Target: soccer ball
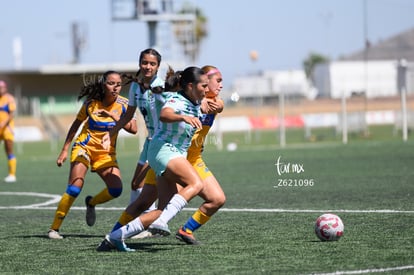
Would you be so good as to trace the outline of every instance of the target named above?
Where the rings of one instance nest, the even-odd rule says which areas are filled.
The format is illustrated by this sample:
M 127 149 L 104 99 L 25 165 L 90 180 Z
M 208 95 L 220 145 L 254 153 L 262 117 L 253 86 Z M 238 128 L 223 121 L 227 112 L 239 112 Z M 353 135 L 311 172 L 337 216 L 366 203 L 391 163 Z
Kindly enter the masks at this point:
M 322 215 L 318 217 L 315 223 L 315 232 L 318 238 L 322 241 L 336 241 L 340 239 L 340 238 L 343 234 L 344 230 L 344 226 L 342 221 L 337 215 L 329 213 Z

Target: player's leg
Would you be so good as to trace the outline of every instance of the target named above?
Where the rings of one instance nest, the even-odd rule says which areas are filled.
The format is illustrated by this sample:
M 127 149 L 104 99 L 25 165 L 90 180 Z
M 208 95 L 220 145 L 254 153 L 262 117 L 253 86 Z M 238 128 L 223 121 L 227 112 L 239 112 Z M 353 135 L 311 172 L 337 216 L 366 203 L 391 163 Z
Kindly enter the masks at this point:
M 132 249 L 128 248 L 124 241 L 126 239 L 136 235 L 144 231 L 150 225 L 160 216 L 162 212 L 162 208 L 166 206 L 174 194 L 177 193 L 177 188 L 175 184 L 163 182 L 163 178 L 156 184 L 164 186 L 161 193 L 159 193 L 159 203 L 158 205 L 159 209 L 153 210 L 142 214 L 138 217 L 131 221 L 127 224 L 111 232 L 97 248 L 97 251 L 108 251 L 113 247 L 120 251 L 135 251 Z M 156 234 L 159 232 L 155 232 L 152 234 Z
M 147 162 L 142 163 L 138 161 L 133 177 L 131 181 L 131 188 L 130 203 L 134 202 L 140 195 L 144 186 L 145 181 L 145 177 L 150 167 Z
M 215 214 L 224 204 L 226 199 L 225 195 L 220 185 L 215 177 L 211 173 L 211 175 L 204 179 L 203 180 L 204 186 L 202 190 L 198 195 L 205 200 L 200 207 L 193 214 L 187 221 L 178 231 L 176 235 L 176 238 L 189 244 L 199 244 L 199 242 L 194 238 L 193 233 L 195 231 L 203 225 L 210 220 L 211 216 Z
M 86 221 L 89 226 L 93 226 L 96 220 L 95 206 L 98 204 L 102 204 L 120 196 L 122 192 L 122 187 L 121 172 L 117 166 L 113 166 L 111 167 L 103 168 L 96 171 L 105 183 L 106 187 L 100 192 L 94 196 L 87 196 L 85 199 L 85 203 L 87 208 L 86 215 Z
M 152 233 L 161 233 L 166 228 L 169 221 L 186 206 L 188 202 L 202 190 L 203 184 L 201 179 L 196 171 L 190 163 L 183 157 L 178 157 L 170 160 L 161 178 L 165 179 L 168 185 L 164 184 L 165 185 L 158 184 L 158 188 L 160 193 L 162 192 L 162 188 L 169 186 L 169 188 L 176 185 L 176 183 L 180 184 L 183 188 L 176 193 L 171 199 L 163 210 L 159 218 L 158 217 L 148 229 Z
M 59 234 L 59 230 L 73 203 L 76 199 L 80 193 L 84 184 L 84 180 L 88 167 L 84 163 L 78 162 L 72 162 L 66 191 L 62 196 L 55 213 L 54 219 L 52 223 L 48 234 L 49 238 L 56 239 L 62 239 L 63 237 Z
M 5 139 L 4 142 L 4 148 L 6 153 L 8 164 L 8 176 L 3 180 L 6 182 L 15 182 L 16 180 L 16 168 L 17 164 L 16 161 L 16 157 L 13 151 L 14 143 L 12 135 L 11 137 Z
M 138 198 L 134 202 L 130 203 L 126 209 L 122 213 L 117 223 L 113 227 L 112 231 L 114 231 L 121 227 L 125 225 L 140 215 L 145 211 L 154 203 L 158 196 L 157 187 L 155 184 L 145 184 L 143 188 L 142 192 Z

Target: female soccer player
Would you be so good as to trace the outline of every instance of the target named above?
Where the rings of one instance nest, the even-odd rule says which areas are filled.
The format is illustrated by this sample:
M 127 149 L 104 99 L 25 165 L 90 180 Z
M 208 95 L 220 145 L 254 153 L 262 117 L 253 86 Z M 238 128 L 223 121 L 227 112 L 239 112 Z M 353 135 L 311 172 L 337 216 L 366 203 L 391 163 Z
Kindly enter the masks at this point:
M 133 117 L 138 107 L 144 119 L 148 134 L 138 161 L 131 184 L 131 190 L 130 203 L 133 203 L 140 195 L 143 189 L 144 179 L 147 173 L 149 174 L 150 184 L 155 185 L 155 174 L 150 168 L 147 161 L 147 156 L 148 144 L 154 133 L 154 131 L 158 126 L 158 114 L 160 107 L 163 103 L 163 98 L 161 94 L 164 90 L 164 80 L 157 76 L 158 71 L 161 64 L 161 55 L 154 49 L 150 48 L 141 52 L 139 58 L 139 69 L 135 77 L 126 76 L 129 80 L 126 84 L 131 83 L 129 93 L 129 101 L 126 115 L 114 128 L 110 133 L 117 133 L 121 127 Z M 149 198 L 151 192 L 142 195 Z M 155 206 L 151 206 L 150 209 L 155 209 Z
M 160 109 L 164 102 L 164 82 L 157 74 L 161 61 L 161 55 L 155 50 L 150 48 L 141 52 L 139 58 L 139 70 L 135 77 L 125 76 L 129 80 L 126 84 L 131 83 L 129 94 L 129 101 L 126 115 L 120 120 L 116 124 L 111 130 L 108 135 L 104 137 L 103 143 L 107 143 L 110 141 L 109 136 L 115 135 L 134 115 L 138 106 L 144 119 L 148 133 L 131 182 L 131 193 L 130 202 L 127 208 L 121 215 L 118 222 L 114 226 L 114 230 L 127 223 L 137 216 L 131 216 L 132 209 L 143 209 L 142 211 L 155 209 L 154 202 L 157 198 L 156 178 L 155 173 L 148 164 L 147 159 L 148 144 L 158 126 Z M 145 188 L 142 187 L 145 182 Z
M 143 214 L 138 218 L 112 232 L 104 242 L 106 241 L 114 245 L 119 251 L 132 251 L 124 244 L 124 239 L 132 236 L 146 229 L 152 224 L 156 224 L 155 229 L 164 229 L 168 227 L 165 221 L 169 221 L 195 196 L 200 192 L 203 186 L 202 181 L 194 168 L 186 158 L 187 151 L 196 130 L 202 126 L 198 117 L 201 115 L 200 106 L 201 102 L 204 97 L 208 87 L 208 80 L 207 76 L 200 68 L 194 67 L 188 67 L 182 72 L 180 80 L 181 90 L 176 93 L 171 93 L 167 96 L 166 101 L 160 112 L 160 124 L 149 144 L 148 159 L 150 165 L 156 173 L 158 183 L 159 201 L 158 210 L 153 211 Z M 177 193 L 177 183 L 183 187 Z M 161 198 L 165 198 L 170 197 L 169 201 Z
M 130 203 L 121 215 L 118 221 L 114 226 L 112 230 L 113 231 L 121 227 L 140 215 L 143 212 L 147 210 L 150 211 L 156 208 L 151 206 L 153 205 L 158 196 L 156 176 L 154 170 L 149 167 L 148 162 L 144 165 L 150 169 L 139 170 L 140 165 L 137 166 L 134 177 L 135 182 L 139 178 L 143 178 L 142 181 L 144 184 L 141 195 L 137 195 L 135 199 L 131 197 Z M 144 100 L 140 100 L 141 104 L 146 107 L 141 108 L 141 112 L 147 115 L 154 119 L 148 121 L 148 125 L 147 128 L 153 130 L 150 131 L 145 143 L 141 156 L 142 160 L 147 158 L 148 145 L 156 128 L 158 127 L 159 117 L 160 110 L 165 101 L 166 93 L 177 91 L 179 84 L 179 80 L 181 76 L 181 71 L 175 72 L 170 67 L 166 75 L 165 88 L 165 92 L 153 94 L 150 90 L 146 91 L 154 97 L 152 100 L 148 99 L 146 105 Z M 134 89 L 131 93 L 135 94 Z M 114 127 L 114 132 L 117 127 Z M 148 170 L 145 176 L 144 173 Z M 132 94 L 130 98 L 134 97 Z
M 59 230 L 64 219 L 67 215 L 73 203 L 80 193 L 84 184 L 84 179 L 90 165 L 91 171 L 98 173 L 107 186 L 99 193 L 93 197 L 88 195 L 85 200 L 87 209 L 86 214 L 86 221 L 89 226 L 94 225 L 96 218 L 95 209 L 95 205 L 104 203 L 121 195 L 122 189 L 121 173 L 118 167 L 116 156 L 116 144 L 117 134 L 112 137 L 110 148 L 104 148 L 102 145 L 102 138 L 126 112 L 128 101 L 127 99 L 119 95 L 121 88 L 121 76 L 118 72 L 112 71 L 107 71 L 98 79 L 84 85 L 78 98 L 87 97 L 76 117 L 69 130 L 62 149 L 57 160 L 57 164 L 60 168 L 67 158 L 70 145 L 76 134 L 80 126 L 84 123 L 82 130 L 73 145 L 71 151 L 71 163 L 67 189 L 63 195 L 59 203 L 52 223 L 47 236 L 52 239 L 62 239 Z M 123 128 L 134 135 L 137 131 L 137 125 L 134 117 Z
M 16 109 L 15 98 L 8 92 L 8 88 L 6 82 L 0 79 L 0 142 L 4 139 L 4 147 L 8 162 L 8 176 L 4 178 L 5 182 L 16 182 L 16 158 L 13 152 L 14 134 L 14 113 Z
M 218 181 L 206 165 L 202 158 L 202 154 L 205 141 L 207 135 L 214 122 L 215 118 L 218 113 L 222 112 L 224 105 L 223 101 L 219 98 L 219 94 L 222 88 L 222 74 L 215 66 L 204 66 L 202 69 L 208 77 L 209 81 L 205 99 L 203 101 L 203 115 L 201 116 L 202 128 L 196 132 L 192 140 L 191 146 L 189 148 L 187 158 L 199 174 L 203 182 L 203 189 L 198 195 L 205 200 L 200 207 L 176 233 L 176 238 L 188 244 L 196 245 L 200 243 L 193 237 L 193 232 L 207 222 L 213 214 L 217 212 L 224 204 L 226 199 L 225 195 Z

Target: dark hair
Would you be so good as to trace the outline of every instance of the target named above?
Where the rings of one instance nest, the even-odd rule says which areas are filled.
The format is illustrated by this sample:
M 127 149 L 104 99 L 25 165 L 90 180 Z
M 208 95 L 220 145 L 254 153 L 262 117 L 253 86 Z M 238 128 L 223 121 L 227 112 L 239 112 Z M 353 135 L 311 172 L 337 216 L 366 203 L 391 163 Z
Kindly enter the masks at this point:
M 89 100 L 94 99 L 102 101 L 104 97 L 105 92 L 104 90 L 104 86 L 103 86 L 107 80 L 108 76 L 112 74 L 116 74 L 121 75 L 118 71 L 109 70 L 99 77 L 93 76 L 89 77 L 89 79 L 84 80 L 84 84 L 78 97 L 78 100 L 86 96 L 86 100 Z
M 139 59 L 139 63 L 140 65 L 144 57 L 144 55 L 148 55 L 146 54 L 152 55 L 156 57 L 159 65 L 161 64 L 161 55 L 159 52 L 152 48 L 148 48 L 140 52 Z M 131 83 L 132 82 L 139 82 L 138 80 L 138 76 L 140 72 L 140 70 L 138 70 L 135 75 L 136 76 L 133 76 L 129 74 L 122 74 L 122 78 L 126 79 L 125 80 L 125 84 L 124 82 L 123 85 L 127 85 Z
M 139 63 L 141 63 L 141 62 L 144 57 L 144 55 L 149 54 L 155 56 L 157 58 L 158 64 L 161 64 L 161 56 L 159 52 L 152 48 L 147 48 L 149 49 L 146 49 L 140 52 L 139 59 Z
M 191 66 L 193 67 L 188 67 L 181 73 L 181 77 L 179 83 L 182 89 L 185 89 L 186 86 L 191 83 L 195 84 L 196 83 L 200 82 L 200 76 L 205 74 L 204 71 L 197 67 Z
M 165 81 L 165 89 L 163 90 L 170 92 L 176 92 L 180 87 L 180 81 L 181 75 L 183 71 L 177 71 L 175 72 L 170 65 L 166 74 Z

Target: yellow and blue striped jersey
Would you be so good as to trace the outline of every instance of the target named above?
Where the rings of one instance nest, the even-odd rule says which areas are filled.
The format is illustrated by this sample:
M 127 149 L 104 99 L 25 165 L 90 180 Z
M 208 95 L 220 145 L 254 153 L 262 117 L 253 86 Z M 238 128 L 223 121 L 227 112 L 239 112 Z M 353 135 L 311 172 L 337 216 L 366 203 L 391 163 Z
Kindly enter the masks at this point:
M 94 152 L 108 152 L 102 145 L 102 137 L 117 123 L 110 117 L 97 116 L 97 110 L 103 109 L 120 117 L 125 114 L 128 104 L 128 100 L 122 96 L 118 96 L 117 100 L 111 106 L 103 106 L 102 102 L 97 100 L 91 100 L 84 102 L 76 117 L 79 121 L 84 121 L 83 127 L 75 142 L 77 144 L 90 147 Z M 117 134 L 111 137 L 111 145 L 109 153 L 115 153 Z
M 10 113 L 14 112 L 16 110 L 16 106 L 14 98 L 10 94 L 6 94 L 2 96 L 0 96 L 0 121 L 5 121 L 9 119 Z M 13 119 L 9 122 L 8 126 L 11 127 L 15 126 L 14 125 L 14 123 Z

